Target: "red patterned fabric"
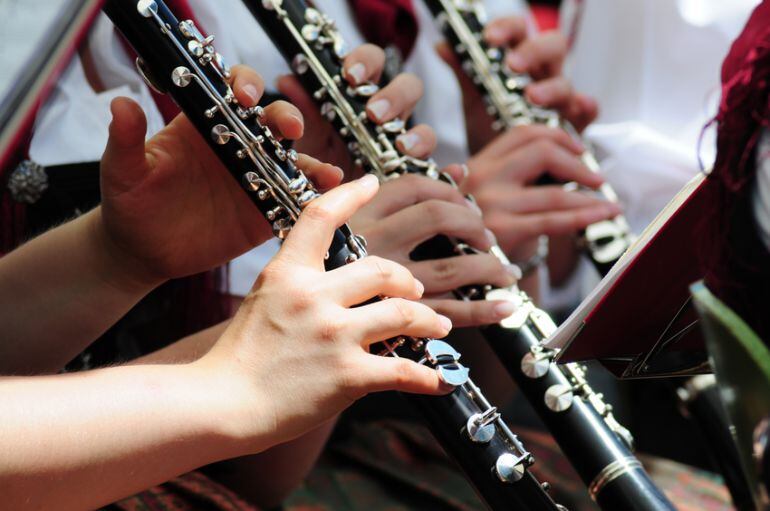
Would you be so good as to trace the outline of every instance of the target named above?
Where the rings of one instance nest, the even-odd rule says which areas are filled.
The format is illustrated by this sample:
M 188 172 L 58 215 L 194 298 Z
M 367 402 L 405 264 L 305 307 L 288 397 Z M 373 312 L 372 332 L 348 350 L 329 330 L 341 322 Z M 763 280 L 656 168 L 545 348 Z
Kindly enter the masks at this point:
M 360 30 L 368 41 L 382 47 L 393 45 L 399 49 L 404 59 L 409 55 L 416 41 L 419 26 L 412 2 L 412 0 L 348 0 Z
M 161 485 L 152 488 L 103 508 L 102 511 L 258 511 L 258 509 L 240 498 L 233 492 L 199 472 L 190 472 Z

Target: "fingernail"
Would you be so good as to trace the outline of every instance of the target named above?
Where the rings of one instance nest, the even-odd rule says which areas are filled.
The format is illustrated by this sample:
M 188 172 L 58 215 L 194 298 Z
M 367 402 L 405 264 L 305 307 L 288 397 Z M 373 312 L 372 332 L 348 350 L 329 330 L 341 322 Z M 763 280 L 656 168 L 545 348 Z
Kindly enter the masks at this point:
M 384 117 L 389 111 L 391 107 L 390 101 L 386 99 L 380 99 L 367 104 L 367 110 L 374 116 L 376 120 L 381 121 Z
M 507 264 L 506 269 L 511 276 L 517 281 L 521 280 L 523 276 L 523 273 L 521 269 L 518 265 L 514 264 Z
M 376 188 L 379 186 L 379 182 L 376 176 L 372 174 L 367 174 L 358 180 L 360 186 L 367 189 L 372 188 Z
M 246 106 L 252 106 L 256 105 L 259 99 L 258 92 L 257 88 L 251 84 L 245 84 L 241 89 L 244 94 L 248 96 L 252 104 Z
M 444 331 L 448 333 L 452 328 L 452 324 L 451 320 L 447 317 L 439 314 L 438 316 L 440 325 L 444 330 Z
M 487 229 L 486 228 L 485 233 L 487 238 L 490 244 L 493 246 L 499 244 L 495 235 L 491 230 Z
M 399 135 L 396 140 L 400 143 L 404 151 L 410 151 L 419 144 L 421 140 L 420 136 L 414 133 L 404 133 L 406 134 Z
M 483 216 L 482 210 L 480 208 L 476 203 L 475 201 L 468 198 L 465 199 L 465 200 L 468 207 L 475 212 L 480 216 Z
M 366 74 L 366 67 L 361 63 L 357 63 L 348 68 L 346 72 L 348 76 L 352 78 L 355 85 L 357 85 L 364 81 Z
M 513 303 L 508 301 L 504 301 L 497 304 L 493 307 L 494 312 L 498 319 L 502 319 L 506 318 L 512 315 L 516 311 L 516 307 Z
M 415 280 L 415 286 L 418 297 L 422 297 L 424 293 L 425 287 L 424 289 L 424 284 L 420 281 L 416 279 Z
M 463 182 L 467 179 L 470 173 L 470 170 L 468 165 L 466 164 L 461 164 L 461 168 L 463 173 L 463 177 L 462 178 Z
M 509 67 L 515 71 L 522 72 L 526 71 L 527 67 L 527 61 L 523 56 L 516 52 L 510 52 L 506 58 L 507 63 Z

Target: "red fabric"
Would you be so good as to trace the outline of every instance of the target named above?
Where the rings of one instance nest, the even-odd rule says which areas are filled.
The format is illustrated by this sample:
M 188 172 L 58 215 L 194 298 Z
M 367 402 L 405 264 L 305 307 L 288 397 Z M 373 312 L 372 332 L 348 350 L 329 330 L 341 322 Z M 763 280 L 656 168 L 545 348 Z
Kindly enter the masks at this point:
M 558 7 L 546 5 L 532 5 L 530 9 L 535 20 L 540 31 L 556 30 L 559 26 L 559 12 Z
M 770 124 L 768 94 L 770 90 L 770 4 L 766 1 L 757 7 L 739 38 L 734 42 L 722 68 L 722 96 L 719 111 L 715 120 L 718 124 L 718 151 L 714 175 L 722 180 L 734 191 L 741 189 L 754 175 L 754 152 L 761 128 Z
M 166 123 L 168 123 L 172 120 L 180 113 L 180 109 L 169 96 L 157 92 L 151 89 L 151 93 L 154 101 Z M 166 6 L 171 10 L 178 20 L 191 20 L 195 23 L 199 30 L 203 33 L 203 29 L 197 20 L 188 0 L 165 0 Z M 131 58 L 136 58 L 137 55 L 131 46 L 121 36 L 121 41 L 123 42 L 127 52 Z
M 734 42 L 722 68 L 722 96 L 719 111 L 714 120 L 717 124 L 717 156 L 711 176 L 718 186 L 718 199 L 706 213 L 704 220 L 710 231 L 704 250 L 706 267 L 707 283 L 712 290 L 740 314 L 766 341 L 770 340 L 770 317 L 765 310 L 770 296 L 770 255 L 758 238 L 752 210 L 751 188 L 756 172 L 757 145 L 763 130 L 770 126 L 770 1 L 766 0 L 756 8 L 738 39 Z
M 412 0 L 348 0 L 359 28 L 367 41 L 382 47 L 393 45 L 399 48 L 404 59 L 409 55 L 415 43 L 419 27 Z

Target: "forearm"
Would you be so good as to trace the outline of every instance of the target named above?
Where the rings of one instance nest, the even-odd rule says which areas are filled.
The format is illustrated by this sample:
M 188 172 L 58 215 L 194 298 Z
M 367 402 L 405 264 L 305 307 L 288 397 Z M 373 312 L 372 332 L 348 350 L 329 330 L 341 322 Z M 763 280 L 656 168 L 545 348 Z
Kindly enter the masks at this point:
M 207 353 L 216 342 L 219 337 L 223 334 L 230 321 L 227 321 L 196 333 L 154 352 L 131 361 L 131 365 L 140 364 L 172 364 L 189 363 L 199 359 Z
M 2 328 L 0 347 L 0 374 L 31 374 L 57 371 L 127 312 L 152 286 L 130 281 L 124 268 L 120 268 L 100 243 L 100 209 L 93 211 L 36 238 L 0 259 L 0 324 Z
M 0 426 L 0 490 L 7 509 L 93 509 L 155 485 L 207 463 L 242 454 L 237 431 L 228 431 L 228 425 L 238 424 L 238 392 L 228 387 L 224 380 L 197 365 L 133 366 L 55 376 L 0 378 L 0 405 L 4 418 Z

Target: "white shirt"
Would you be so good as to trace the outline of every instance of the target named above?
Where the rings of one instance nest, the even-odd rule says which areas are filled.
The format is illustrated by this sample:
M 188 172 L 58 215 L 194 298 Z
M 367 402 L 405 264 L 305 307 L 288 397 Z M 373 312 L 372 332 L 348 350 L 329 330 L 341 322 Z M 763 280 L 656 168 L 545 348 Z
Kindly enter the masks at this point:
M 739 34 L 758 0 L 582 0 L 583 12 L 575 24 L 576 0 L 566 0 L 562 13 L 561 26 L 568 30 L 574 25 L 578 26 L 567 64 L 567 74 L 577 90 L 595 97 L 600 105 L 600 118 L 585 133 L 599 156 L 603 174 L 618 193 L 633 231 L 639 233 L 699 169 L 698 142 L 703 128 L 716 113 L 720 94 L 720 68 L 732 42 Z M 584 261 L 567 294 L 550 303 L 562 305 L 582 298 L 599 282 L 595 272 Z M 715 152 L 714 133 L 712 129 L 703 140 L 700 156 L 707 167 L 712 163 Z
M 765 130 L 762 135 L 757 152 L 757 170 L 756 179 L 752 193 L 753 210 L 757 225 L 759 235 L 761 240 L 770 252 L 770 131 Z

